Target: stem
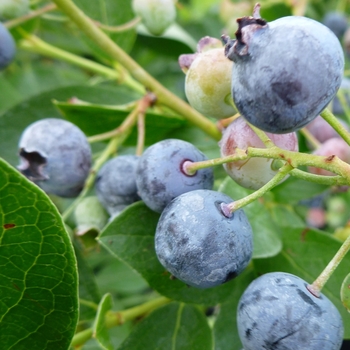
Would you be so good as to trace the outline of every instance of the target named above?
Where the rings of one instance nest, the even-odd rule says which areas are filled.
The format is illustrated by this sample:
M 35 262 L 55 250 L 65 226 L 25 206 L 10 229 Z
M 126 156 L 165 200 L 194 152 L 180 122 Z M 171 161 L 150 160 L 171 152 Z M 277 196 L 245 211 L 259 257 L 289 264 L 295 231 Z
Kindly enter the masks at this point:
M 165 297 L 159 297 L 159 298 L 152 300 L 138 306 L 128 309 L 121 311 L 110 311 L 106 313 L 105 320 L 106 327 L 110 328 L 121 325 L 127 321 L 129 321 L 144 315 L 158 308 L 173 301 Z M 75 334 L 73 338 L 71 343 L 71 347 L 82 345 L 93 337 L 93 331 L 92 327 L 80 332 Z
M 247 196 L 239 200 L 237 200 L 229 204 L 225 205 L 225 209 L 226 207 L 232 213 L 242 207 L 247 205 L 261 197 L 266 193 L 279 184 L 293 169 L 293 168 L 288 162 L 281 167 L 276 175 L 267 183 L 259 189 Z
M 337 96 L 346 116 L 349 123 L 350 123 L 350 109 L 347 102 L 346 95 L 344 91 L 345 90 L 340 89 L 338 92 Z
M 106 327 L 109 328 L 120 325 L 128 321 L 132 320 L 152 311 L 158 308 L 171 302 L 171 300 L 165 297 L 159 297 L 159 298 L 152 300 L 140 305 L 121 311 L 109 311 L 106 315 Z
M 308 286 L 309 291 L 313 294 L 318 297 L 320 293 L 320 292 L 339 264 L 348 252 L 350 249 L 350 236 L 349 236 L 342 245 L 338 251 L 326 267 L 312 284 Z
M 137 125 L 138 133 L 136 151 L 136 155 L 141 156 L 143 152 L 145 141 L 145 113 L 141 113 L 141 111 L 138 116 L 138 120 Z
M 102 141 L 113 138 L 114 137 L 122 135 L 125 131 L 132 127 L 135 124 L 138 113 L 140 101 L 139 101 L 135 108 L 129 114 L 121 125 L 115 129 L 104 133 L 95 135 L 90 137 L 88 137 L 88 142 L 91 143 Z
M 329 176 L 317 175 L 306 172 L 299 169 L 293 169 L 290 173 L 290 175 L 303 180 L 329 186 L 340 186 L 347 185 L 349 184 L 347 180 L 340 176 Z
M 333 114 L 326 108 L 322 113 L 321 111 L 321 116 L 331 125 L 346 142 L 350 145 L 350 134 L 345 128 Z
M 116 60 L 129 71 L 131 75 L 147 88 L 154 93 L 157 97 L 158 102 L 167 106 L 182 115 L 193 124 L 197 126 L 213 138 L 218 140 L 221 138 L 221 134 L 214 124 L 208 119 L 192 108 L 185 102 L 167 89 L 148 73 L 135 61 L 114 42 L 100 29 L 70 0 L 53 0 L 60 9 L 65 12 L 86 35 L 97 44 L 112 58 Z
M 119 144 L 123 142 L 129 134 L 132 128 L 136 122 L 137 113 L 137 109 L 133 110 L 119 127 L 120 132 L 110 140 L 108 145 L 95 162 L 86 181 L 85 182 L 83 190 L 70 206 L 66 209 L 62 215 L 63 220 L 66 221 L 76 207 L 82 200 L 87 194 L 94 185 L 95 179 L 98 171 L 101 167 L 116 150 Z
M 95 303 L 91 301 L 84 299 L 79 298 L 79 302 L 80 304 L 88 307 L 96 311 L 97 311 L 98 307 L 99 306 Z
M 144 87 L 132 78 L 129 74 L 125 75 L 126 74 L 121 75 L 118 71 L 77 55 L 68 52 L 51 45 L 40 39 L 34 35 L 29 34 L 22 30 L 19 31 L 26 39 L 21 41 L 19 45 L 22 49 L 56 59 L 58 59 L 70 63 L 98 74 L 100 74 L 108 78 L 117 80 L 120 83 L 122 83 L 143 95 L 145 91 Z
M 264 131 L 261 130 L 251 124 L 247 122 L 247 123 L 250 127 L 260 139 L 264 144 L 267 147 L 265 148 L 270 148 L 275 146 L 275 145 Z
M 231 162 L 242 160 L 244 160 L 248 158 L 247 153 L 245 150 L 236 148 L 234 154 L 224 157 L 212 159 L 204 161 L 193 162 L 189 161 L 185 161 L 183 164 L 183 170 L 187 175 L 191 176 L 195 174 L 197 170 L 203 169 Z
M 118 33 L 126 31 L 134 28 L 135 27 L 141 22 L 141 18 L 139 17 L 137 17 L 122 25 L 116 26 L 108 26 L 103 24 L 99 22 L 95 22 L 96 25 L 102 29 L 106 31 L 114 33 Z
M 71 343 L 71 347 L 72 347 L 84 344 L 85 343 L 89 340 L 90 340 L 93 334 L 93 329 L 91 328 L 89 328 L 85 330 L 75 334 L 73 338 Z
M 10 29 L 19 25 L 26 22 L 27 21 L 40 16 L 43 14 L 57 9 L 57 6 L 54 4 L 49 4 L 39 9 L 33 11 L 28 14 L 22 16 L 6 22 L 3 24 L 9 29 Z
M 321 144 L 310 132 L 307 128 L 303 127 L 300 131 L 309 142 L 312 146 L 315 149 L 319 148 Z

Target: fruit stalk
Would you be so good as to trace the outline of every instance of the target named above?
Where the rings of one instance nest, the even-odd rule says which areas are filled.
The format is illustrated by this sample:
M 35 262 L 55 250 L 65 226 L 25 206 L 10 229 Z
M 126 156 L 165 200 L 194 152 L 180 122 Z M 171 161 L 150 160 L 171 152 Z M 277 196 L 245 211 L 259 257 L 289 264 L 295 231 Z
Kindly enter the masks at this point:
M 349 146 L 350 144 L 350 134 L 339 121 L 327 108 L 319 114 L 335 129 L 342 138 L 346 141 Z
M 293 169 L 293 168 L 288 162 L 281 167 L 276 175 L 267 183 L 259 189 L 254 192 L 251 194 L 239 200 L 237 200 L 227 205 L 224 206 L 229 209 L 231 213 L 251 203 L 261 197 L 270 190 L 281 182 Z
M 346 255 L 350 249 L 350 236 L 348 236 L 348 237 L 344 242 L 338 251 L 326 267 L 312 284 L 308 286 L 308 288 L 312 294 L 316 295 L 314 296 L 319 296 L 320 292 L 342 260 Z
M 112 58 L 116 60 L 129 71 L 131 75 L 157 96 L 157 101 L 171 108 L 182 115 L 193 124 L 197 126 L 213 138 L 219 140 L 221 135 L 215 124 L 193 109 L 188 104 L 168 90 L 148 73 L 113 41 L 99 28 L 95 25 L 91 19 L 87 16 L 70 0 L 53 0 L 56 5 L 83 31 L 86 35 L 96 43 Z
M 95 73 L 100 74 L 110 79 L 114 79 L 121 83 L 122 83 L 143 95 L 146 92 L 143 86 L 136 81 L 128 74 L 121 75 L 117 70 L 110 68 L 98 63 L 63 50 L 47 43 L 36 36 L 31 34 L 29 34 L 22 30 L 20 30 L 21 35 L 25 37 L 25 39 L 20 41 L 19 46 L 24 50 L 37 53 L 45 56 L 64 61 Z

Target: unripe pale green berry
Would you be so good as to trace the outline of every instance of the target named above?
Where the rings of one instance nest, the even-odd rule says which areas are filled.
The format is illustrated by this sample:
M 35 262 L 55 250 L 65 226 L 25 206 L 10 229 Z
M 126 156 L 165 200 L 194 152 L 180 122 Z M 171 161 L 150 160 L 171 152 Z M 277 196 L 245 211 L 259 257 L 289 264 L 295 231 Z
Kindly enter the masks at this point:
M 76 235 L 83 235 L 90 231 L 96 231 L 98 234 L 106 224 L 108 220 L 108 215 L 100 202 L 96 196 L 90 196 L 83 199 L 77 206 L 74 212 L 74 216 L 76 224 Z
M 149 32 L 154 35 L 162 35 L 165 30 L 173 23 L 176 17 L 176 10 L 174 0 L 132 0 L 132 6 L 135 14 L 141 17 L 143 23 Z
M 29 0 L 1 0 L 0 3 L 0 19 L 8 20 L 22 16 L 28 13 L 29 11 Z
M 223 47 L 198 53 L 188 70 L 186 75 L 185 86 L 185 90 L 186 96 L 191 106 L 198 111 L 206 116 L 221 119 L 229 117 L 236 113 L 232 103 L 231 92 L 231 72 L 233 68 L 233 62 L 227 59 L 225 56 Z

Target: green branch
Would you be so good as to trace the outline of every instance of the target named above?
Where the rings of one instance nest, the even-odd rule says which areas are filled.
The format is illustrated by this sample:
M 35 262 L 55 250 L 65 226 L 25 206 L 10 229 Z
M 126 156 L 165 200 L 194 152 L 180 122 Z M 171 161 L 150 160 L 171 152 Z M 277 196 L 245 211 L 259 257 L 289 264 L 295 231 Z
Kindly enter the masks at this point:
M 70 0 L 53 0 L 54 3 L 92 40 L 107 54 L 118 62 L 129 71 L 131 75 L 148 89 L 154 93 L 157 97 L 158 102 L 167 106 L 183 116 L 193 124 L 197 126 L 213 138 L 218 140 L 222 137 L 215 124 L 196 111 L 181 99 L 168 90 L 147 72 L 112 40 L 87 16 Z

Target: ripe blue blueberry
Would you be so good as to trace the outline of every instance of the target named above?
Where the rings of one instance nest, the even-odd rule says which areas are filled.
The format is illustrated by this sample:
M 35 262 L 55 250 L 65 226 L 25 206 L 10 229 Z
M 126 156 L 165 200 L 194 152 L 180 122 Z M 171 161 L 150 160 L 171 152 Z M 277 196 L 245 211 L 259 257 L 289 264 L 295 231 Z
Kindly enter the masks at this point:
M 140 158 L 136 173 L 136 182 L 139 195 L 148 207 L 157 212 L 161 212 L 170 201 L 182 193 L 199 189 L 212 189 L 214 179 L 213 174 L 213 170 L 210 168 L 198 170 L 194 175 L 187 175 L 183 168 L 183 164 L 187 161 L 195 162 L 207 160 L 206 156 L 194 146 L 188 142 L 176 139 L 168 139 L 159 142 L 148 148 Z
M 96 194 L 101 203 L 111 216 L 113 215 L 122 208 L 140 199 L 137 193 L 136 180 L 136 168 L 140 157 L 133 155 L 122 155 L 111 159 L 105 163 L 98 173 L 95 184 Z
M 233 201 L 230 197 L 222 193 L 210 190 L 197 190 L 182 194 L 169 203 L 162 213 L 157 226 L 155 237 L 155 247 L 158 258 L 162 265 L 174 276 L 188 285 L 200 288 L 210 288 L 221 284 L 237 276 L 248 264 L 252 256 L 252 230 L 248 220 L 243 210 L 237 210 L 228 217 L 223 214 L 221 207 L 222 202 L 227 204 Z
M 232 97 L 239 112 L 253 125 L 265 131 L 273 133 L 288 133 L 301 128 L 314 119 L 328 104 L 334 97 L 340 85 L 343 76 L 344 58 L 343 51 L 339 41 L 332 31 L 322 24 L 309 18 L 294 16 L 284 17 L 268 23 L 260 18 L 257 6 L 252 17 L 244 17 L 238 20 L 239 28 L 236 34 L 237 40 L 229 40 L 225 36 L 227 57 L 235 62 L 232 72 Z
M 238 304 L 237 320 L 239 335 L 245 350 L 259 350 L 263 349 L 270 350 L 340 350 L 343 337 L 343 325 L 340 313 L 333 304 L 325 295 L 315 296 L 308 290 L 306 282 L 300 278 L 289 273 L 276 272 L 265 274 L 253 281 L 244 292 Z
M 46 118 L 38 121 L 28 126 L 22 133 L 19 143 L 20 164 L 18 168 L 21 172 L 45 191 L 63 197 L 74 197 L 79 194 L 89 173 L 91 164 L 91 151 L 90 146 L 83 132 L 75 125 L 65 120 L 53 118 Z
M 343 13 L 339 12 L 328 12 L 324 17 L 322 23 L 326 26 L 333 31 L 336 36 L 340 39 L 342 38 L 344 34 L 348 27 L 348 23 L 347 18 Z
M 0 24 L 0 70 L 2 70 L 6 68 L 13 60 L 16 52 L 16 49 L 15 42 L 11 34 L 5 26 L 1 23 Z

